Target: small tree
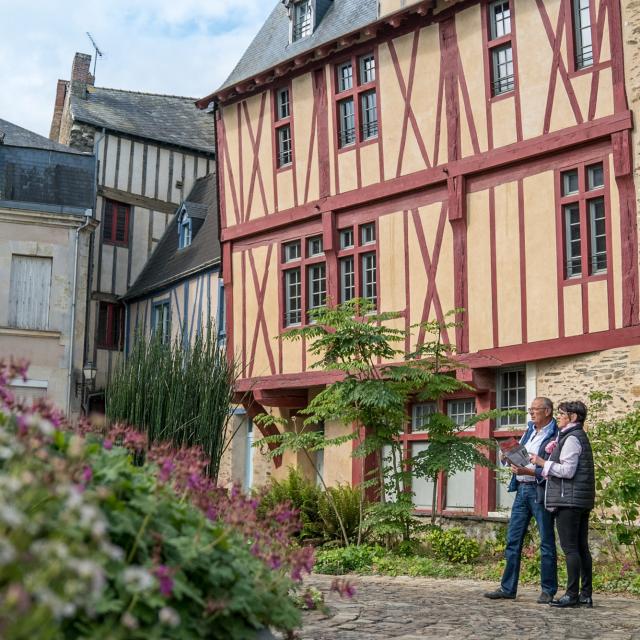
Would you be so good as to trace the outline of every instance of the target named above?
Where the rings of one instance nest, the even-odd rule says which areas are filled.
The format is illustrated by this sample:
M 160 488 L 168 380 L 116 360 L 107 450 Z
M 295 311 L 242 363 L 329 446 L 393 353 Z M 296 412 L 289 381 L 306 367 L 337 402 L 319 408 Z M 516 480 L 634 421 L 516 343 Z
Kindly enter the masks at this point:
M 408 483 L 411 473 L 436 479 L 440 471 L 452 472 L 491 462 L 477 450 L 490 442 L 467 436 L 459 436 L 461 428 L 448 418 L 439 414 L 431 419 L 427 426 L 434 445 L 414 459 L 404 460 L 400 437 L 407 421 L 407 407 L 413 398 L 435 400 L 445 395 L 470 387 L 455 377 L 455 369 L 461 367 L 451 359 L 452 347 L 443 343 L 441 337 L 444 330 L 457 325 L 453 322 L 443 324 L 432 322 L 419 325 L 435 338 L 408 355 L 404 349 L 407 331 L 388 326 L 388 322 L 399 317 L 399 313 L 377 313 L 369 300 L 355 299 L 341 305 L 312 310 L 313 325 L 285 332 L 281 337 L 288 340 L 306 339 L 310 353 L 318 359 L 314 367 L 338 374 L 338 380 L 324 388 L 300 413 L 306 416 L 302 428 L 265 438 L 266 442 L 280 445 L 270 453 L 277 456 L 287 450 L 315 451 L 360 437 L 360 427 L 364 428 L 365 436 L 352 454 L 356 457 L 375 455 L 377 463 L 374 483 L 381 506 L 375 507 L 368 522 L 383 530 L 384 535 L 399 534 L 407 540 L 413 527 L 411 492 Z M 339 421 L 354 427 L 350 433 L 338 439 L 327 439 L 310 428 L 325 421 Z M 372 482 L 362 482 L 362 504 L 365 490 Z M 263 416 L 262 421 L 278 421 L 271 416 Z M 386 508 L 387 497 L 392 497 L 392 505 Z M 487 413 L 474 421 L 485 419 Z
M 596 513 L 615 546 L 622 545 L 630 549 L 635 559 L 636 564 L 640 567 L 640 527 L 638 523 L 640 510 L 640 407 L 623 417 L 606 421 L 602 416 L 612 396 L 599 392 L 590 394 L 590 403 L 589 436 L 593 450 L 596 481 Z

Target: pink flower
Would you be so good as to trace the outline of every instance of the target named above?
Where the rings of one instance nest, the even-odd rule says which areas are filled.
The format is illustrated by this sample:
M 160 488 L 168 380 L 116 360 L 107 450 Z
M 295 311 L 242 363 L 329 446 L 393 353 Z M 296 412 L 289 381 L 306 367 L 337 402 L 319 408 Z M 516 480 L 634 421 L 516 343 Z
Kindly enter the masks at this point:
M 551 440 L 545 447 L 545 451 L 550 455 L 551 455 L 557 446 L 558 444 L 557 440 Z
M 86 487 L 91 481 L 93 476 L 92 470 L 89 466 L 85 466 L 83 469 L 82 475 L 83 483 Z
M 337 578 L 333 580 L 331 587 L 331 591 L 337 592 L 342 597 L 352 598 L 356 594 L 356 590 L 354 585 L 347 580 Z
M 160 565 L 155 569 L 154 573 L 156 578 L 158 579 L 160 592 L 162 596 L 167 598 L 172 595 L 173 587 L 173 580 L 171 576 L 171 571 L 168 567 L 164 565 Z
M 107 438 L 103 442 L 103 448 L 108 451 L 112 450 L 113 446 L 113 441 Z
M 159 474 L 159 478 L 161 482 L 166 483 L 170 478 L 175 466 L 170 458 L 166 458 L 162 464 L 160 470 Z

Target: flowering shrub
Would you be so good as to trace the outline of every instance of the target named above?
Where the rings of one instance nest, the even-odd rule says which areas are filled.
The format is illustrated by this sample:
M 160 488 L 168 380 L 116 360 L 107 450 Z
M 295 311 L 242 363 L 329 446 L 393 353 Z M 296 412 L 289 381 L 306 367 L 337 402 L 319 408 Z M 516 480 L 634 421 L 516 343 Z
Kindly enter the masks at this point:
M 88 433 L 86 423 L 77 433 L 70 433 L 61 413 L 44 401 L 31 406 L 17 404 L 8 387 L 8 380 L 25 375 L 24 366 L 0 364 L 0 637 L 6 640 L 76 638 L 136 639 L 253 638 L 257 629 L 271 626 L 288 632 L 300 624 L 300 615 L 289 593 L 305 571 L 311 571 L 314 556 L 309 549 L 290 547 L 289 536 L 299 525 L 297 514 L 281 506 L 258 518 L 258 501 L 214 486 L 203 473 L 204 457 L 198 449 L 175 451 L 166 445 L 148 448 L 145 437 L 121 426 L 102 436 Z

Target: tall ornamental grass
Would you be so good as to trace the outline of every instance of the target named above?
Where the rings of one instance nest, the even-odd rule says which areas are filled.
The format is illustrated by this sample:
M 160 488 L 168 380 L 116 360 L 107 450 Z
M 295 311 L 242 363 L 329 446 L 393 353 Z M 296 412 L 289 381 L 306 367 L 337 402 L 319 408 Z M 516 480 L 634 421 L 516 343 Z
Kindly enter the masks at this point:
M 210 462 L 208 472 L 215 480 L 218 476 L 220 460 L 226 446 L 236 372 L 236 366 L 227 359 L 226 351 L 217 343 L 215 331 L 210 330 L 196 337 L 193 344 L 185 348 L 179 340 L 171 344 L 162 344 L 159 339 L 137 336 L 131 351 L 112 377 L 106 391 L 106 415 L 111 422 L 123 422 L 134 426 L 145 433 L 151 443 L 170 442 L 177 447 L 200 446 Z

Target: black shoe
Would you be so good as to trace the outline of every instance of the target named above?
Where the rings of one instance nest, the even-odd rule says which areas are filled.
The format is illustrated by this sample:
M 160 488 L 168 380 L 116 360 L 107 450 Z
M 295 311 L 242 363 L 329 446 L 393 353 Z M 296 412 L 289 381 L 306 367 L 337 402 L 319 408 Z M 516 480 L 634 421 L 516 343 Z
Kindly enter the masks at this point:
M 572 596 L 565 594 L 560 598 L 556 600 L 552 600 L 549 604 L 553 607 L 563 608 L 574 607 L 579 606 L 579 601 L 578 597 Z
M 494 591 L 490 592 L 483 593 L 484 597 L 495 600 L 504 599 L 516 599 L 516 594 L 510 594 L 500 588 Z
M 591 596 L 586 596 L 581 594 L 579 597 L 579 605 L 580 607 L 591 608 L 593 607 L 593 601 Z
M 539 604 L 547 604 L 551 603 L 553 599 L 552 595 L 546 592 L 542 591 L 539 596 L 537 600 L 538 605 Z

